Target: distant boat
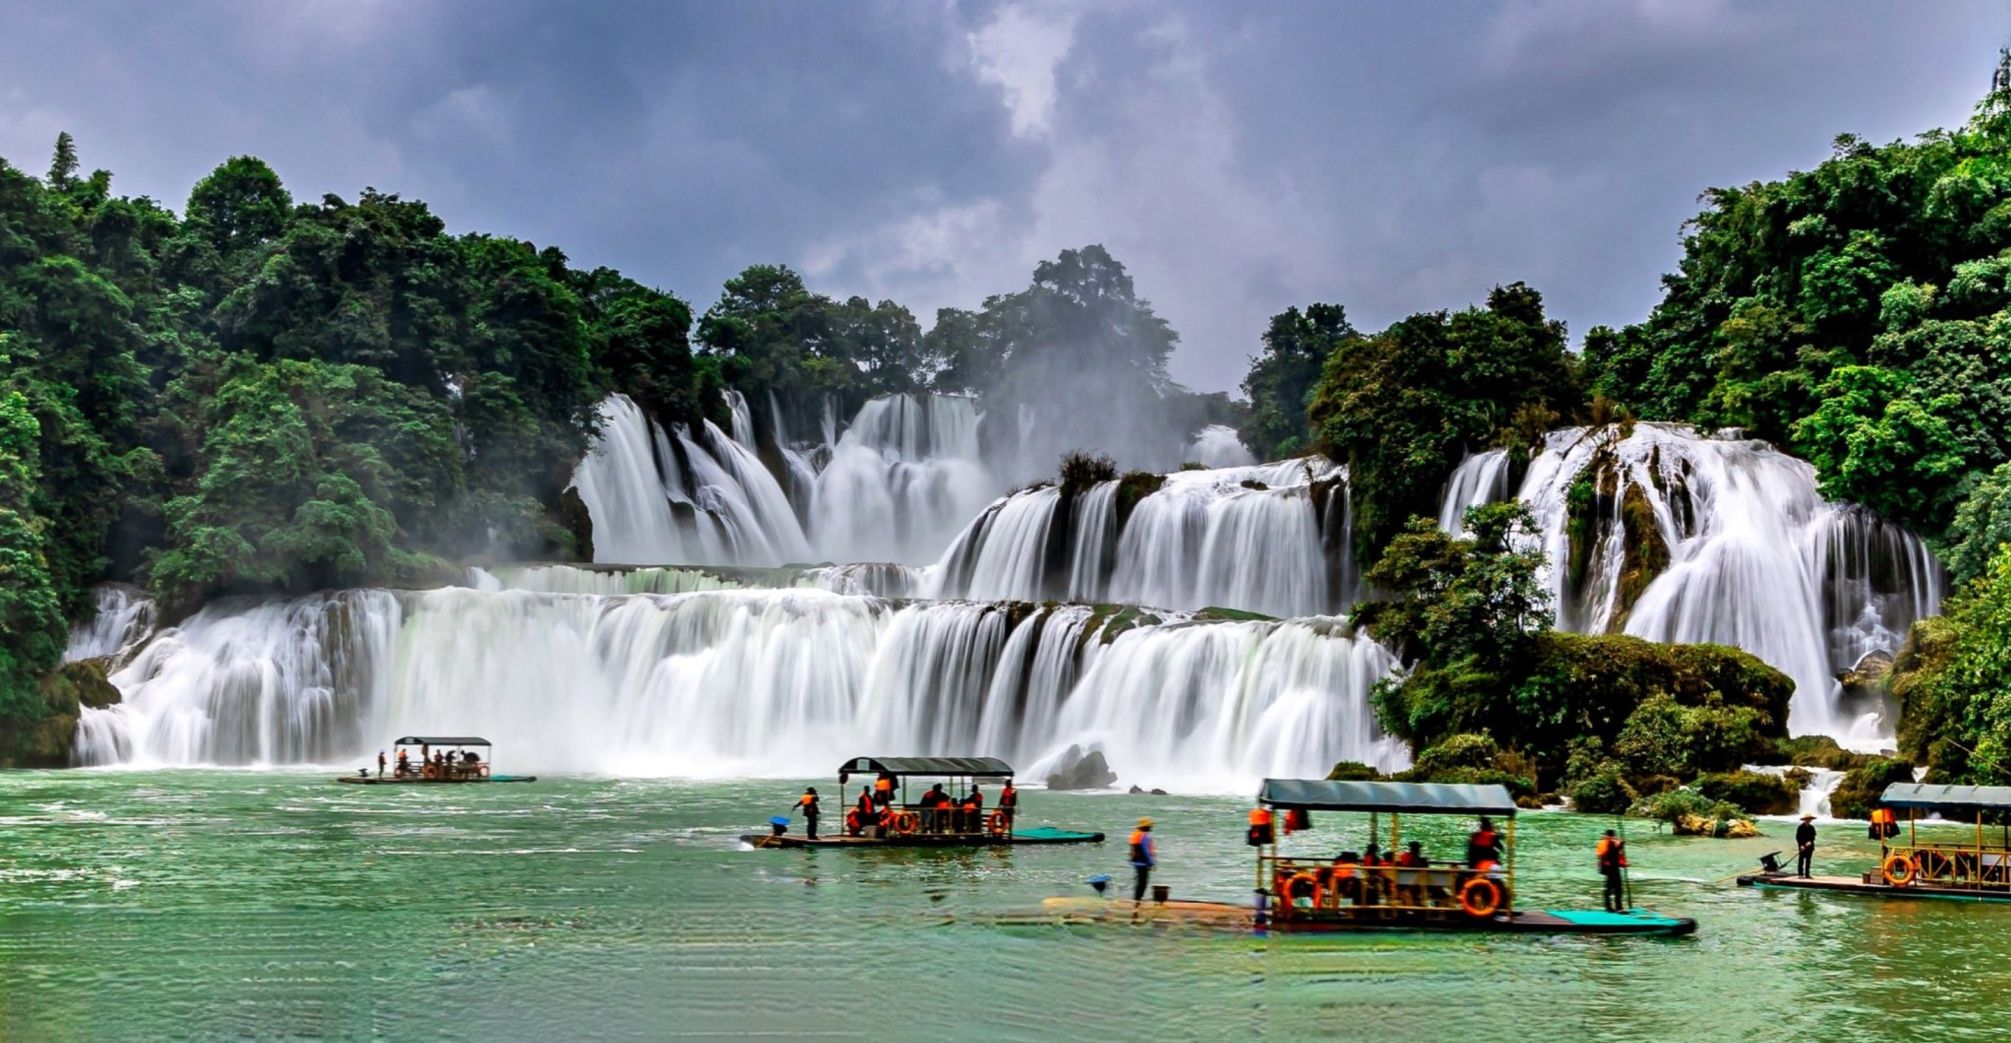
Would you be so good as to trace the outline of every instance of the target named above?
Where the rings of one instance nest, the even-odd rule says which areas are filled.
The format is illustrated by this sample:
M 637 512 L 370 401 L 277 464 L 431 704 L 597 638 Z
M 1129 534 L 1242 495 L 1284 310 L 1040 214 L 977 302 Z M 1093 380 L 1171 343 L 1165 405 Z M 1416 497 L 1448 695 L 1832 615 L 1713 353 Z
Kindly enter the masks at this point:
M 2011 812 L 2011 787 L 1925 784 L 1898 782 L 1890 784 L 1878 801 L 1885 808 L 1907 810 L 1907 834 L 1903 843 L 1885 843 L 1898 837 L 1897 814 L 1885 815 L 1880 839 L 1883 856 L 1879 864 L 1857 876 L 1797 876 L 1778 865 L 1778 851 L 1762 857 L 1763 871 L 1738 877 L 1737 884 L 1761 889 L 1826 891 L 1888 899 L 1935 899 L 1987 902 L 2011 902 L 2011 825 L 2006 825 L 2005 812 Z M 1923 814 L 1939 815 L 1949 823 L 1973 820 L 1972 842 L 1920 840 L 1916 825 Z M 1998 844 L 1990 844 L 1987 829 L 1994 824 L 1999 830 Z
M 370 785 L 413 785 L 524 782 L 536 781 L 536 776 L 492 775 L 489 757 L 493 744 L 485 738 L 468 736 L 407 736 L 395 740 L 393 758 L 373 773 L 370 768 L 361 768 L 356 775 L 338 777 L 335 781 L 340 783 Z M 419 752 L 415 758 L 412 754 L 414 748 Z

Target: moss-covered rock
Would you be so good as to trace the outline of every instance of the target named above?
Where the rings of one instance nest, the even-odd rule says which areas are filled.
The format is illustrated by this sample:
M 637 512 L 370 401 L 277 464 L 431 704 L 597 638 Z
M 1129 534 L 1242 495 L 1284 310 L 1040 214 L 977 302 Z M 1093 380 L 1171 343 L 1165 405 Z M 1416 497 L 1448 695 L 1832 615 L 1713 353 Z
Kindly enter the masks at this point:
M 1744 816 L 1739 808 L 1726 801 L 1712 799 L 1691 788 L 1683 788 L 1645 798 L 1636 804 L 1629 814 L 1659 821 L 1671 827 L 1672 831 L 1680 835 L 1696 835 L 1722 838 L 1759 835 L 1756 826 Z
M 1837 818 L 1866 819 L 1885 789 L 1893 783 L 1914 781 L 1914 766 L 1905 760 L 1895 758 L 1873 757 L 1847 772 L 1830 797 L 1831 814 Z
M 1697 791 L 1708 799 L 1725 801 L 1752 815 L 1775 815 L 1791 813 L 1799 806 L 1799 791 L 1787 780 L 1780 776 L 1742 770 L 1705 774 L 1694 783 Z
M 119 702 L 121 693 L 107 680 L 103 664 L 93 661 L 65 663 L 38 682 L 36 711 L 27 716 L 0 717 L 0 768 L 47 768 L 68 766 L 82 707 L 103 708 Z
M 1359 762 L 1342 761 L 1336 763 L 1325 778 L 1332 781 L 1373 781 L 1383 777 L 1375 768 Z
M 1872 759 L 1872 755 L 1856 753 L 1845 750 L 1832 738 L 1825 736 L 1797 736 L 1780 742 L 1775 760 L 1805 768 L 1821 768 L 1840 771 L 1847 771 Z
M 1121 530 L 1139 501 L 1161 489 L 1166 481 L 1165 476 L 1151 472 L 1135 471 L 1124 474 L 1118 481 L 1114 507 L 1117 525 Z

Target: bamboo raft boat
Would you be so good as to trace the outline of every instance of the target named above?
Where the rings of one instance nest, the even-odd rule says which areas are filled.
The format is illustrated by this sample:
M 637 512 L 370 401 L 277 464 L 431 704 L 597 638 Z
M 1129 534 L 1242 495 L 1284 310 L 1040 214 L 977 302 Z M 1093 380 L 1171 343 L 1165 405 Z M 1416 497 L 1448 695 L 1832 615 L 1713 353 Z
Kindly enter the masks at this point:
M 1246 931 L 1303 932 L 1393 931 L 1682 936 L 1696 932 L 1696 920 L 1635 908 L 1622 911 L 1516 909 L 1513 824 L 1518 808 L 1502 786 L 1317 780 L 1266 779 L 1245 840 L 1256 849 L 1254 899 L 1248 906 L 1222 902 L 1173 900 L 1157 887 L 1154 901 L 1062 897 L 1047 899 L 1038 911 L 1002 918 L 1003 924 L 1146 924 Z M 1283 812 L 1289 833 L 1311 830 L 1314 811 L 1367 814 L 1369 839 L 1377 838 L 1380 819 L 1387 815 L 1390 851 L 1402 846 L 1402 819 L 1409 815 L 1472 815 L 1482 817 L 1466 861 L 1429 861 L 1411 851 L 1405 861 L 1387 862 L 1345 852 L 1331 861 L 1281 855 L 1274 819 Z M 1506 822 L 1505 834 L 1493 834 L 1490 815 Z
M 1985 817 L 2011 811 L 2011 787 L 1930 785 L 1914 783 L 1893 783 L 1880 795 L 1880 807 L 1907 811 L 1907 842 L 1887 845 L 1886 841 L 1897 836 L 1896 816 L 1887 814 L 1873 824 L 1880 842 L 1882 855 L 1879 864 L 1857 876 L 1832 875 L 1800 877 L 1779 866 L 1778 851 L 1763 857 L 1761 871 L 1737 877 L 1738 885 L 1764 890 L 1828 892 L 1897 900 L 1927 899 L 1981 902 L 2011 902 L 2011 826 L 1999 821 L 1999 843 L 1988 844 Z M 1974 833 L 1969 843 L 1921 842 L 1917 826 L 1923 813 L 1973 821 Z
M 336 777 L 335 782 L 356 785 L 443 785 L 534 782 L 537 776 L 493 775 L 487 754 L 494 745 L 482 737 L 464 736 L 405 736 L 392 744 L 397 756 L 395 770 L 387 776 L 381 766 L 374 776 L 368 768 L 359 768 L 357 775 Z M 406 752 L 415 747 L 421 751 L 418 765 L 411 764 Z M 437 764 L 428 758 L 430 750 L 445 754 Z
M 955 788 L 960 781 L 973 794 L 980 781 L 1002 781 L 1005 793 L 1012 793 L 1013 768 L 1000 759 L 988 757 L 860 757 L 847 760 L 837 772 L 840 798 L 853 776 L 875 779 L 866 793 L 875 822 L 861 821 L 856 807 L 845 814 L 843 827 L 815 838 L 787 833 L 787 817 L 776 817 L 770 834 L 741 834 L 740 841 L 761 850 L 818 848 L 857 849 L 900 847 L 940 848 L 1094 843 L 1104 841 L 1104 833 L 1043 827 L 1020 828 L 1016 800 L 988 811 L 957 806 L 932 807 L 908 798 L 907 783 L 915 779 L 939 779 Z

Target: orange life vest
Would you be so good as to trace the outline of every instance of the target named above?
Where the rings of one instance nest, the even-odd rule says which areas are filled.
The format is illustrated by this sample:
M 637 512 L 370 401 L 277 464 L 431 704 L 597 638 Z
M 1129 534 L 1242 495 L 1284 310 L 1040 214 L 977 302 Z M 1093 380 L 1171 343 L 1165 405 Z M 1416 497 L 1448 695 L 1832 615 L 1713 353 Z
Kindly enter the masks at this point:
M 1259 807 L 1250 811 L 1248 821 L 1251 826 L 1267 826 L 1272 824 L 1273 819 L 1272 812 L 1266 808 Z
M 1001 791 L 998 807 L 1009 808 L 1016 807 L 1017 790 L 1009 784 Z

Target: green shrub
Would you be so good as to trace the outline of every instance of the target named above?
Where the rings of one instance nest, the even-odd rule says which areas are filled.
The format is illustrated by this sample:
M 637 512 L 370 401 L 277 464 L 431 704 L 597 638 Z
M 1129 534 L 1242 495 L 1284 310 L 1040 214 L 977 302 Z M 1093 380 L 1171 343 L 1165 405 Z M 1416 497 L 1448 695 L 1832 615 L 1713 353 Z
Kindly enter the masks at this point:
M 1626 812 L 1635 802 L 1637 796 L 1621 775 L 1617 764 L 1609 762 L 1607 766 L 1583 778 L 1570 788 L 1569 795 L 1574 810 L 1591 814 L 1618 814 Z
M 1837 818 L 1866 819 L 1885 789 L 1893 783 L 1913 782 L 1915 769 L 1909 762 L 1894 758 L 1874 757 L 1848 771 L 1830 796 L 1831 814 Z
M 1783 777 L 1742 770 L 1707 774 L 1696 780 L 1695 789 L 1707 799 L 1725 801 L 1753 815 L 1774 815 L 1791 813 L 1799 806 L 1799 791 Z
M 1730 823 L 1742 817 L 1740 809 L 1726 801 L 1712 799 L 1692 789 L 1682 788 L 1642 799 L 1631 809 L 1630 814 L 1656 820 L 1678 828 L 1686 817 L 1700 818 L 1710 823 L 1712 835 L 1723 835 Z
M 1381 779 L 1381 774 L 1371 766 L 1359 762 L 1349 761 L 1340 761 L 1335 764 L 1326 777 L 1330 781 L 1364 781 Z

